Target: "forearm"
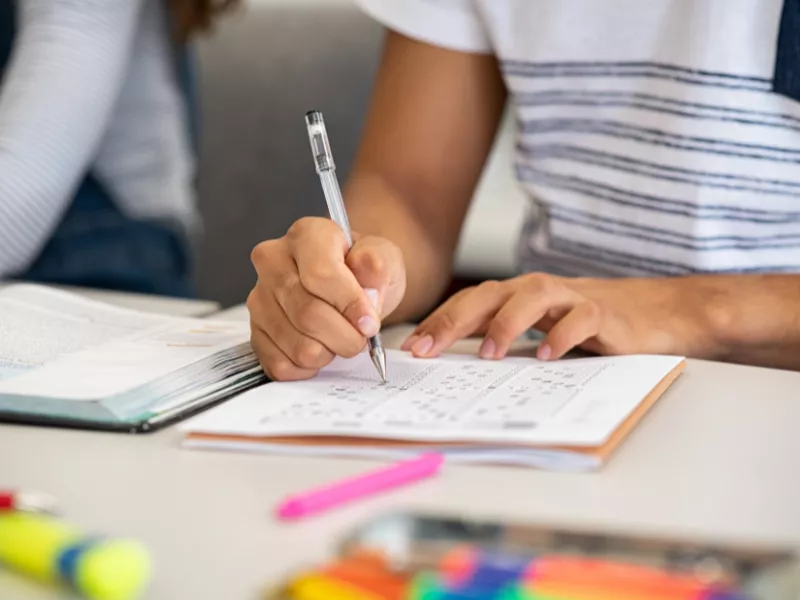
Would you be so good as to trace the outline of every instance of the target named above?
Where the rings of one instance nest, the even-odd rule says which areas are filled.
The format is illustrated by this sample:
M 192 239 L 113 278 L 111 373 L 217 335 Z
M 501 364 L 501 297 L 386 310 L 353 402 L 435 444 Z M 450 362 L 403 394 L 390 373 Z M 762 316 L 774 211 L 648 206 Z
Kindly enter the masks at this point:
M 788 369 L 800 369 L 800 275 L 732 275 L 728 276 L 706 276 L 687 278 L 697 289 L 703 290 L 707 301 L 700 309 L 706 316 L 706 323 L 719 351 L 719 355 L 710 357 L 733 362 Z
M 355 171 L 347 183 L 345 193 L 348 212 L 352 228 L 361 234 L 381 236 L 391 241 L 401 249 L 406 267 L 407 286 L 405 295 L 400 305 L 384 322 L 390 324 L 414 320 L 429 311 L 442 296 L 450 279 L 452 266 L 453 249 L 444 241 L 435 239 L 435 235 L 423 225 L 423 219 L 413 211 L 410 204 L 403 201 L 401 194 L 390 186 L 379 175 Z

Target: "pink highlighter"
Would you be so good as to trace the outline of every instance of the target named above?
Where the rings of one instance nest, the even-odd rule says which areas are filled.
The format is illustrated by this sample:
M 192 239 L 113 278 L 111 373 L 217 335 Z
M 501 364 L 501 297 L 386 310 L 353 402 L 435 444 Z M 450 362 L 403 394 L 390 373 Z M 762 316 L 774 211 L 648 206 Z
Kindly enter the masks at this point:
M 277 508 L 277 517 L 282 520 L 298 519 L 345 503 L 354 501 L 435 475 L 440 469 L 444 461 L 444 455 L 432 453 L 422 455 L 415 459 L 406 461 L 348 480 L 289 498 Z

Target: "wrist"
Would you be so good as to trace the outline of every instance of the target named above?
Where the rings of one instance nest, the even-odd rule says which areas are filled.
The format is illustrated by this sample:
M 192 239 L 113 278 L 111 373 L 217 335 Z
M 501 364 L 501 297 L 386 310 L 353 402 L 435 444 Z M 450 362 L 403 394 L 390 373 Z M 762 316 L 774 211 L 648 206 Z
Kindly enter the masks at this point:
M 741 277 L 713 276 L 706 276 L 686 279 L 693 289 L 689 295 L 694 300 L 687 303 L 694 310 L 698 336 L 704 341 L 705 347 L 702 356 L 709 359 L 723 361 L 733 361 L 744 349 L 755 346 L 762 342 L 765 332 L 762 328 L 758 307 L 758 285 L 752 281 L 743 281 Z

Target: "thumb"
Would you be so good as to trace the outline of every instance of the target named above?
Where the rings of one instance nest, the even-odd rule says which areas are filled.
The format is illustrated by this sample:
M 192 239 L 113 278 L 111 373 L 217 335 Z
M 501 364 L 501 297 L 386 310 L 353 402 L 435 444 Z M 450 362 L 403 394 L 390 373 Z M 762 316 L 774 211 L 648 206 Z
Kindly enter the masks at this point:
M 396 308 L 402 298 L 405 288 L 405 269 L 402 254 L 397 246 L 384 238 L 373 236 L 358 237 L 346 258 L 346 264 L 353 273 L 380 316 L 386 316 Z

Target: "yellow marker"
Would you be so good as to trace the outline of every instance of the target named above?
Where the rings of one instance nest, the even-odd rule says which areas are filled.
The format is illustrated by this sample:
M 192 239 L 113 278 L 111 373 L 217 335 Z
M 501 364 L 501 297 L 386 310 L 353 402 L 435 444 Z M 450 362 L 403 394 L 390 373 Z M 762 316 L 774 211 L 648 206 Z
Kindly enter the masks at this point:
M 13 569 L 47 583 L 64 584 L 90 600 L 133 600 L 140 597 L 149 581 L 151 568 L 149 557 L 145 550 L 138 542 L 86 537 L 76 529 L 52 517 L 38 514 L 18 512 L 0 513 L 0 562 Z

